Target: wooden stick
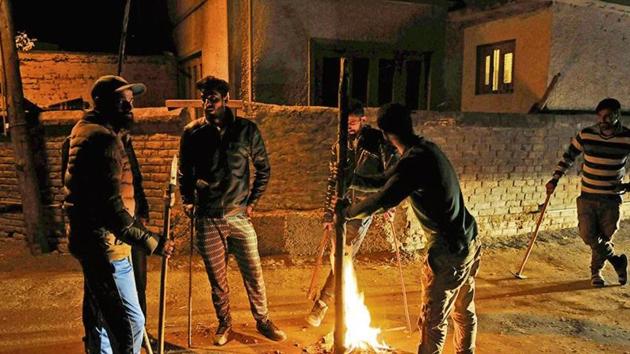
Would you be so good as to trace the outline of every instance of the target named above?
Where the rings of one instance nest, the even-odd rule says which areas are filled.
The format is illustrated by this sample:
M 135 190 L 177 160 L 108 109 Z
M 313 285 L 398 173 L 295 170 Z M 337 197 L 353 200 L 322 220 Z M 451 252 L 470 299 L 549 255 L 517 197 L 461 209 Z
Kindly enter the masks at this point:
M 551 194 L 547 194 L 546 199 L 544 203 L 538 220 L 534 230 L 531 237 L 529 245 L 518 272 L 513 273 L 517 278 L 522 279 L 527 278 L 522 274 L 526 263 L 530 255 L 537 237 L 539 229 L 549 202 Z
M 322 267 L 322 261 L 330 236 L 330 230 L 324 230 L 324 233 L 318 247 L 318 251 L 316 260 L 309 287 L 307 294 L 307 298 L 313 301 L 317 301 L 317 292 L 315 286 L 317 278 Z
M 388 223 L 390 225 L 395 246 L 397 262 L 398 266 L 403 298 L 405 311 L 405 314 L 408 330 L 410 334 L 412 331 L 409 308 L 404 279 L 401 260 L 399 248 L 400 247 L 397 238 L 394 225 L 392 220 L 389 220 Z
M 346 236 L 346 223 L 339 207 L 335 207 L 336 215 L 335 229 L 336 233 L 335 244 L 335 262 L 334 266 L 335 282 L 335 321 L 333 354 L 343 354 L 346 352 L 345 343 L 345 338 L 347 329 L 345 321 L 345 311 L 343 295 L 344 291 L 344 271 L 343 267 Z M 345 166 L 347 162 L 348 126 L 348 97 L 347 93 L 348 83 L 348 72 L 346 63 L 347 59 L 342 57 L 340 60 L 340 79 L 338 93 L 338 132 L 337 175 L 336 192 L 337 200 L 341 200 L 345 195 L 346 190 L 345 185 Z

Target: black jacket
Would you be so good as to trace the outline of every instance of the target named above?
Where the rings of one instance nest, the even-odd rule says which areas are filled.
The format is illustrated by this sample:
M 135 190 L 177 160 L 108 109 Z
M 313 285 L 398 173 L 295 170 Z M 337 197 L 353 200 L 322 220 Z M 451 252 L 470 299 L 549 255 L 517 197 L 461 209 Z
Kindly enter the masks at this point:
M 368 125 L 364 125 L 360 130 L 357 137 L 356 146 L 349 142 L 345 172 L 345 183 L 346 197 L 350 196 L 356 190 L 362 190 L 359 180 L 353 181 L 355 174 L 364 175 L 375 175 L 383 172 L 398 161 L 399 157 L 394 147 L 386 141 L 381 131 L 375 129 Z M 336 192 L 337 176 L 336 172 L 338 143 L 332 144 L 329 168 L 329 173 L 325 203 L 324 222 L 333 222 L 334 206 L 331 201 Z
M 188 124 L 185 128 L 180 141 L 179 160 L 179 183 L 181 196 L 185 204 L 193 203 L 195 190 L 197 190 L 197 215 L 219 217 L 237 214 L 244 211 L 247 205 L 255 205 L 266 189 L 270 176 L 270 166 L 262 137 L 256 124 L 249 120 L 234 116 L 230 109 L 226 108 L 226 125 L 222 131 L 202 117 Z M 251 190 L 249 160 L 253 161 L 255 176 Z
M 123 141 L 123 136 L 113 130 L 102 115 L 95 111 L 89 112 L 73 127 L 67 147 L 66 167 L 63 172 L 65 196 L 64 207 L 69 219 L 70 229 L 69 246 L 73 255 L 81 257 L 98 253 L 105 254 L 112 260 L 127 257 L 130 253 L 130 245 L 137 245 L 143 247 L 150 254 L 158 247 L 157 237 L 148 231 L 134 219 L 124 205 L 121 192 L 124 159 L 136 159 L 128 156 L 128 148 Z M 138 179 L 133 186 L 142 182 Z
M 426 232 L 430 250 L 436 241 L 445 243 L 451 253 L 456 254 L 468 249 L 468 247 L 477 236 L 477 225 L 475 220 L 464 205 L 464 200 L 457 175 L 449 160 L 437 145 L 420 137 L 416 137 L 414 143 L 405 152 L 398 163 L 381 175 L 369 176 L 355 176 L 367 190 L 373 190 L 379 188 L 378 192 L 358 203 L 351 206 L 347 211 L 347 217 L 352 218 L 363 218 L 381 210 L 386 210 L 398 204 L 406 198 L 410 196 L 410 203 L 417 218 Z

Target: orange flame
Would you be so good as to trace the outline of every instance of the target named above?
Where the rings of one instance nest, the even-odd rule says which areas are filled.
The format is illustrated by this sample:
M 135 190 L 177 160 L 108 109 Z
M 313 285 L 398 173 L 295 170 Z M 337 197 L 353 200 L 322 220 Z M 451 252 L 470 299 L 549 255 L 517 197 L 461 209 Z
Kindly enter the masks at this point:
M 374 328 L 370 326 L 371 322 L 371 317 L 368 309 L 364 303 L 364 294 L 359 292 L 357 282 L 356 276 L 351 258 L 347 255 L 344 259 L 344 294 L 345 320 L 347 328 L 344 345 L 348 352 L 357 351 L 386 351 L 389 347 L 383 342 L 379 342 L 378 337 L 381 332 L 380 328 Z

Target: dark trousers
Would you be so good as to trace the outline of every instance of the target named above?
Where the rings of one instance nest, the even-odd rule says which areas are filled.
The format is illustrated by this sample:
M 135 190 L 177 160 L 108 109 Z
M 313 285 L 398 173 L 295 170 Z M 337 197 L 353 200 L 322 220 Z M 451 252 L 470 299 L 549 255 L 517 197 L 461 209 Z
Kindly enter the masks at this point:
M 579 233 L 584 243 L 590 247 L 592 252 L 591 261 L 591 275 L 597 275 L 603 268 L 607 259 L 614 254 L 613 236 L 619 228 L 620 210 L 620 205 L 617 201 L 604 199 L 600 200 L 578 197 L 577 200 L 578 225 Z
M 266 293 L 257 243 L 257 235 L 250 220 L 244 214 L 222 218 L 197 217 L 196 222 L 197 237 L 196 244 L 199 253 L 203 259 L 212 290 L 212 300 L 218 320 L 223 323 L 231 321 L 230 313 L 229 290 L 227 278 L 227 267 L 228 257 L 230 253 L 234 255 L 241 273 L 249 301 L 251 311 L 255 320 L 260 321 L 267 319 L 268 314 Z
M 346 225 L 346 243 L 351 246 L 351 257 L 354 258 L 358 252 L 372 221 L 372 216 L 366 218 L 353 220 L 348 221 Z M 330 305 L 334 297 L 334 275 L 331 268 L 328 274 L 327 278 L 323 287 L 321 290 L 319 300 Z

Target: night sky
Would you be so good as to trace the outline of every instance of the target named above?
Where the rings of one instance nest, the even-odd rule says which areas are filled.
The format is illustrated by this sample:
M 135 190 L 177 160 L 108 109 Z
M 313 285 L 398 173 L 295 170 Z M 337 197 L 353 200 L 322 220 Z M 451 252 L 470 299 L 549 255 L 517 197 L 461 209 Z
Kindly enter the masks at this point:
M 11 0 L 14 25 L 16 31 L 24 31 L 32 38 L 37 38 L 36 49 L 55 49 L 45 46 L 43 42 L 57 45 L 59 50 L 93 52 L 118 52 L 125 0 L 67 0 L 61 1 L 39 0 Z M 155 54 L 173 50 L 166 0 L 131 0 L 131 8 L 126 49 L 128 54 Z

